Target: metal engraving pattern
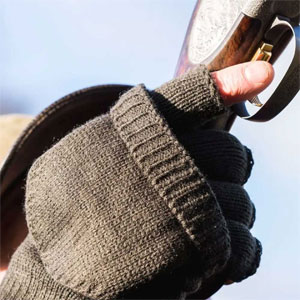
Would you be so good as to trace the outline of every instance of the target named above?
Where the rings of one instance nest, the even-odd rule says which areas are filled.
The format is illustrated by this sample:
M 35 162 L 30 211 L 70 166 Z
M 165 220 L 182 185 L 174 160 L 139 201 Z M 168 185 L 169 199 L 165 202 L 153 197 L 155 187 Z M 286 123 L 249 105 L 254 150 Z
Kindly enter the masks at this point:
M 219 44 L 226 36 L 233 24 L 235 20 L 241 12 L 247 0 L 202 0 L 195 19 L 195 25 L 191 33 L 191 37 L 189 51 L 188 53 L 190 61 L 194 64 L 199 64 L 205 59 L 216 49 Z

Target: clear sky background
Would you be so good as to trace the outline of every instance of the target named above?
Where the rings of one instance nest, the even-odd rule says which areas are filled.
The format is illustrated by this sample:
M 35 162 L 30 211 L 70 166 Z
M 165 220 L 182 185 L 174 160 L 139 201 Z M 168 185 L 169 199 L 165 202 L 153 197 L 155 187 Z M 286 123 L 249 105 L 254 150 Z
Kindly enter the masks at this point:
M 136 84 L 145 83 L 148 88 L 154 88 L 172 78 L 190 17 L 196 0 L 12 0 L 2 0 L 0 7 L 0 34 L 1 38 L 0 59 L 1 113 L 21 113 L 36 114 L 52 102 L 69 93 L 82 88 L 99 84 L 114 83 Z M 246 187 L 257 208 L 257 220 L 253 232 L 262 242 L 264 249 L 261 266 L 257 274 L 244 282 L 223 288 L 213 299 L 218 300 L 299 300 L 300 238 L 300 162 L 299 158 L 300 150 L 299 132 L 300 122 L 300 94 L 275 120 L 261 124 L 238 120 L 231 131 L 245 144 L 253 150 L 255 161 L 255 166 L 250 180 Z M 288 58 L 278 66 L 283 68 Z

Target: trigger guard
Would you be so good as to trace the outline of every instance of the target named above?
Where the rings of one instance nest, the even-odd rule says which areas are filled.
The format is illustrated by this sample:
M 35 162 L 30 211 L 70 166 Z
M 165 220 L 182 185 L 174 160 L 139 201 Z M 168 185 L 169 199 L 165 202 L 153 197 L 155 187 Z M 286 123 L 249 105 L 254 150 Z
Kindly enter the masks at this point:
M 289 67 L 279 85 L 267 101 L 256 112 L 252 114 L 249 112 L 245 103 L 240 103 L 233 106 L 233 111 L 239 116 L 247 120 L 259 122 L 264 122 L 270 120 L 280 113 L 293 99 L 296 95 L 300 88 L 300 80 L 299 76 L 300 70 L 300 26 L 293 27 L 286 19 L 279 16 L 275 17 L 279 25 L 286 25 L 293 34 L 292 38 L 295 42 L 295 47 L 294 56 L 292 61 Z

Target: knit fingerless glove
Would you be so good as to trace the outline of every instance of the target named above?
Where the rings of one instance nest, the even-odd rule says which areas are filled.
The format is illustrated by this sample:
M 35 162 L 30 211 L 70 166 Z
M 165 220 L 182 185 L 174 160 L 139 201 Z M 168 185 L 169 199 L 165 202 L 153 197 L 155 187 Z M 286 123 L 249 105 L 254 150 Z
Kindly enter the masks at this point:
M 154 291 L 158 297 L 172 298 L 179 297 L 186 286 L 186 273 L 198 284 L 189 289 L 200 290 L 202 281 L 227 269 L 239 280 L 249 271 L 234 272 L 236 265 L 239 269 L 244 259 L 232 236 L 239 236 L 240 230 L 228 223 L 229 215 L 223 207 L 226 200 L 220 201 L 203 173 L 178 134 L 186 124 L 203 124 L 226 110 L 210 75 L 203 66 L 182 77 L 170 82 L 150 94 L 141 84 L 124 94 L 108 114 L 96 118 L 74 130 L 51 148 L 34 163 L 28 175 L 26 189 L 26 212 L 29 234 L 13 257 L 6 277 L 0 288 L 0 299 L 41 299 L 117 299 L 152 282 L 168 282 L 170 275 L 178 285 L 172 290 Z M 193 266 L 193 262 L 201 269 L 191 272 L 189 266 Z M 143 298 L 151 298 L 151 294 L 145 294 Z

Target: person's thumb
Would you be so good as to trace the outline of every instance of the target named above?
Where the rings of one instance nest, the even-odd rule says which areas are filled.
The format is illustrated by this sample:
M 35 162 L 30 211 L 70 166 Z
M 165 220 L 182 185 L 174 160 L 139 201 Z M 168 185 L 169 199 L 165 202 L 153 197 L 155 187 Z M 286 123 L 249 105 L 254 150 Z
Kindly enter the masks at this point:
M 254 62 L 249 62 L 233 66 L 211 73 L 219 89 L 219 91 L 226 105 L 231 105 L 238 102 L 245 100 L 250 99 L 258 94 L 266 88 L 272 81 L 274 77 L 274 71 L 272 65 L 266 62 L 262 61 L 256 61 Z

